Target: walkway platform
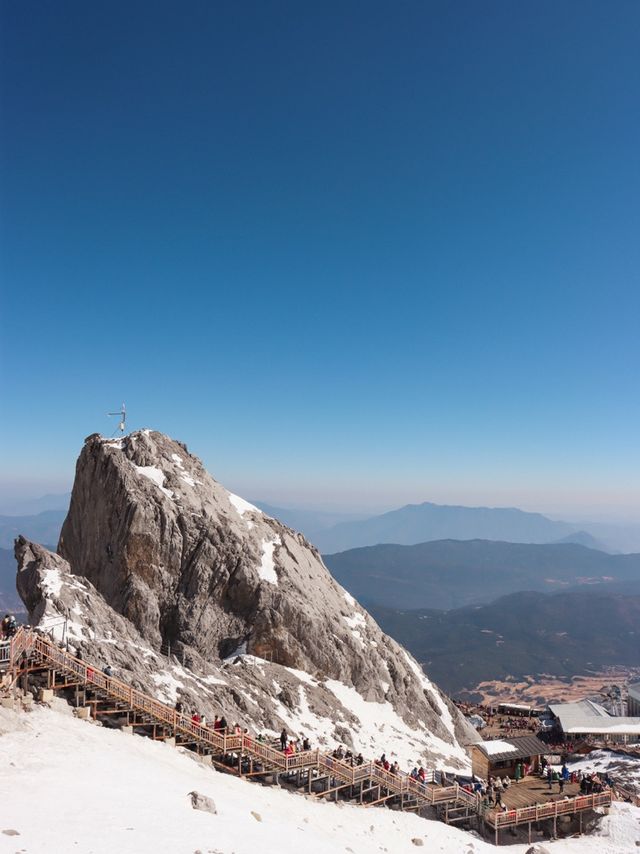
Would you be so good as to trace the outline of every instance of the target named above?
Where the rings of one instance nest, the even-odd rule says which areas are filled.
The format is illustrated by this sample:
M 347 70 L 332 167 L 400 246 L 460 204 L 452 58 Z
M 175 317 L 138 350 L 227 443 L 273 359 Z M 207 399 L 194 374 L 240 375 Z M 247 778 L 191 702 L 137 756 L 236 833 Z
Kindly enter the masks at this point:
M 567 786 L 561 797 L 556 784 L 551 795 L 544 780 L 529 778 L 511 786 L 503 796 L 507 811 L 483 808 L 480 798 L 457 785 L 442 787 L 431 781 L 423 785 L 404 773 L 394 775 L 372 761 L 354 767 L 318 749 L 289 756 L 252 736 L 223 733 L 195 722 L 189 717 L 114 677 L 108 676 L 90 663 L 77 659 L 46 636 L 31 629 L 21 628 L 2 653 L 5 676 L 14 681 L 27 672 L 37 670 L 47 673 L 47 686 L 55 691 L 75 691 L 76 701 L 89 708 L 94 718 L 121 718 L 131 730 L 158 739 L 171 740 L 210 758 L 215 767 L 244 777 L 288 784 L 319 798 L 344 799 L 364 807 L 389 804 L 403 810 L 420 812 L 429 807 L 445 822 L 487 827 L 499 845 L 499 829 L 527 824 L 531 835 L 531 823 L 552 820 L 555 835 L 557 817 L 578 814 L 611 804 L 612 794 L 609 790 L 598 795 L 579 796 L 576 786 Z

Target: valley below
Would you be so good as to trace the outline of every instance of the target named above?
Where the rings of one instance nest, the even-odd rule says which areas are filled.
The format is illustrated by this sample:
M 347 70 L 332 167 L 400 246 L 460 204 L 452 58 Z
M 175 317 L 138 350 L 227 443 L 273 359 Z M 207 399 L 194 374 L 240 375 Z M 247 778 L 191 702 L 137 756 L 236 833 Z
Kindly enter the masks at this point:
M 502 697 L 507 685 L 509 694 L 548 697 L 547 687 L 573 694 L 568 688 L 574 679 L 607 678 L 610 672 L 631 673 L 640 667 L 637 630 L 640 623 L 640 596 L 593 592 L 547 594 L 524 592 L 502 597 L 487 605 L 469 606 L 448 611 L 391 609 L 369 604 L 369 609 L 382 628 L 410 650 L 444 690 L 456 697 L 486 693 Z
M 460 699 L 484 705 L 494 705 L 500 702 L 535 706 L 553 703 L 562 703 L 575 702 L 585 698 L 598 698 L 599 702 L 606 702 L 613 688 L 617 686 L 624 688 L 625 684 L 640 681 L 640 666 L 628 668 L 622 667 L 611 667 L 595 673 L 585 675 L 581 674 L 566 678 L 545 674 L 530 676 L 520 680 L 511 679 L 487 681 L 481 682 L 465 691 L 460 692 Z

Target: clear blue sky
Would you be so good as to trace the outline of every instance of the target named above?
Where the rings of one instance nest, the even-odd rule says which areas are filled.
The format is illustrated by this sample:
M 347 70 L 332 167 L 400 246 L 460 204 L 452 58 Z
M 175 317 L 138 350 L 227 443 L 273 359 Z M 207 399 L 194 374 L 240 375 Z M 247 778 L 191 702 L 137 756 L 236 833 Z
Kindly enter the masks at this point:
M 419 499 L 640 516 L 640 274 L 640 4 L 636 2 L 317 2 L 11 2 L 2 2 L 1 301 L 2 491 L 31 495 L 67 488 L 84 435 L 114 430 L 104 414 L 126 400 L 132 427 L 151 426 L 185 440 L 223 483 L 249 496 L 292 504 L 384 508 Z

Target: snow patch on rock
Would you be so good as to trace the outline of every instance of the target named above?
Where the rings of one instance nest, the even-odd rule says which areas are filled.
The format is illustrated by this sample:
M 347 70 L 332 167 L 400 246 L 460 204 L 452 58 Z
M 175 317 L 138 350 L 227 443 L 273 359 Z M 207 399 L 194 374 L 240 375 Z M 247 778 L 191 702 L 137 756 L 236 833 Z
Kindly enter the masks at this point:
M 62 579 L 59 570 L 54 568 L 51 568 L 44 571 L 42 575 L 42 584 L 43 590 L 47 596 L 59 597 L 62 586 Z
M 278 585 L 278 576 L 276 572 L 274 558 L 274 551 L 276 546 L 281 545 L 281 541 L 280 537 L 276 537 L 272 540 L 265 540 L 262 545 L 262 553 L 261 560 L 258 571 L 260 578 L 274 585 Z
M 152 674 L 151 677 L 160 690 L 161 698 L 173 705 L 176 701 L 179 689 L 184 688 L 184 683 L 177 680 L 173 674 L 166 670 Z
M 452 752 L 468 772 L 470 768 L 470 759 L 462 748 L 455 749 L 449 744 L 427 732 L 412 729 L 395 711 L 389 702 L 368 702 L 353 688 L 335 680 L 327 680 L 326 685 L 347 710 L 348 709 L 359 721 L 351 726 L 355 729 L 354 739 L 362 753 L 371 756 L 382 741 L 385 745 L 387 756 L 397 756 L 402 767 L 413 767 L 421 753 L 421 742 L 425 737 L 431 742 L 431 749 L 441 757 L 440 768 L 455 770 L 448 762 Z
M 228 491 L 228 497 L 230 502 L 239 515 L 243 516 L 246 513 L 262 513 L 262 511 L 244 499 Z
M 138 466 L 132 463 L 135 470 L 144 477 L 150 480 L 161 489 L 161 491 L 171 499 L 174 497 L 174 492 L 164 487 L 164 483 L 166 476 L 163 471 L 156 467 L 152 466 Z

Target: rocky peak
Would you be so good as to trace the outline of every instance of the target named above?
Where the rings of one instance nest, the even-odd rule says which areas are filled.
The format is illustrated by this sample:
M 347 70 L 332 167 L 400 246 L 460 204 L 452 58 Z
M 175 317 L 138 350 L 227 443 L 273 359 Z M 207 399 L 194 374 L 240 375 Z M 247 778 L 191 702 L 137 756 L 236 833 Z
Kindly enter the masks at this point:
M 466 733 L 458 712 L 429 681 L 409 654 L 382 632 L 368 613 L 332 578 L 317 552 L 305 538 L 231 493 L 213 479 L 186 446 L 158 432 L 144 430 L 118 440 L 92 435 L 86 441 L 79 457 L 69 513 L 63 527 L 58 550 L 74 574 L 90 581 L 109 607 L 126 619 L 156 655 L 167 643 L 184 660 L 219 667 L 225 659 L 259 662 L 260 668 L 278 668 L 282 678 L 275 679 L 287 707 L 301 711 L 313 693 L 314 709 L 322 709 L 350 737 L 354 727 L 377 727 L 381 718 L 390 716 L 386 729 L 408 732 L 416 750 L 421 743 L 424 757 L 437 756 L 459 766 L 466 761 L 456 738 Z

